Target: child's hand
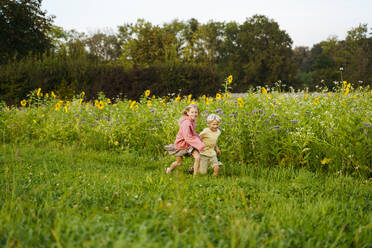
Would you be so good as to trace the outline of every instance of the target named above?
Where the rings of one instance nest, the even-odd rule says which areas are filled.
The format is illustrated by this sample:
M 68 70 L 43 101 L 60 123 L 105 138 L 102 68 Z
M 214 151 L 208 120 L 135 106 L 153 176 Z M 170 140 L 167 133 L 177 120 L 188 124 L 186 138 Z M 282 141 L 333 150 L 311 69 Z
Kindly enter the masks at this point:
M 216 151 L 219 156 L 221 155 L 221 152 L 219 148 L 216 148 Z

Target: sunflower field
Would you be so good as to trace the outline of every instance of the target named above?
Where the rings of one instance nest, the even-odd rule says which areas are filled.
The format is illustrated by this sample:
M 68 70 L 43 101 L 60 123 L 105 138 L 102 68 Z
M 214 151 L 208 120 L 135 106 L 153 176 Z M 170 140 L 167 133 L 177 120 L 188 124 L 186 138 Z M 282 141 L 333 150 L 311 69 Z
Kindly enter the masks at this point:
M 0 164 L 0 245 L 6 247 L 205 247 L 372 247 L 372 127 L 372 91 L 367 87 L 355 88 L 347 82 L 338 85 L 336 91 L 321 89 L 316 92 L 283 92 L 279 89 L 260 87 L 243 94 L 230 94 L 229 87 L 232 77 L 224 83 L 225 92 L 197 98 L 172 94 L 162 97 L 151 94 L 151 89 L 145 91 L 140 99 L 110 99 L 101 94 L 93 101 L 86 101 L 84 92 L 69 100 L 60 99 L 54 92 L 45 92 L 40 88 L 33 91 L 16 106 L 0 105 L 0 137 L 1 141 Z M 219 177 L 201 176 L 194 178 L 186 173 L 187 166 L 193 161 L 185 158 L 184 165 L 169 176 L 163 172 L 174 159 L 163 149 L 164 145 L 173 143 L 178 131 L 178 121 L 184 108 L 194 102 L 199 108 L 197 132 L 205 128 L 207 115 L 213 112 L 221 116 L 219 146 L 222 153 L 220 159 L 223 163 Z

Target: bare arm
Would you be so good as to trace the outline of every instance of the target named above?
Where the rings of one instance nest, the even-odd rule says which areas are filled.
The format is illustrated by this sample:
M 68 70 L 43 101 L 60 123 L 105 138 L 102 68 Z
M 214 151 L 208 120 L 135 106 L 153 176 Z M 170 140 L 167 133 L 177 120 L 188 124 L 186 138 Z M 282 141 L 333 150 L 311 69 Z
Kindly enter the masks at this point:
M 215 149 L 218 155 L 221 155 L 221 152 L 217 144 L 216 143 Z

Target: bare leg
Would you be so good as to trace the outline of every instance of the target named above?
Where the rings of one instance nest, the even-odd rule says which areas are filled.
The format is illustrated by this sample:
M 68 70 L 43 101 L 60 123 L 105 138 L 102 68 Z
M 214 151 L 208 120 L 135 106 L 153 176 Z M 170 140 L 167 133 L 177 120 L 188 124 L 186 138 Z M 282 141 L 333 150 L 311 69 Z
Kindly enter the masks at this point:
M 177 167 L 182 165 L 182 157 L 178 156 L 176 157 L 176 161 L 175 161 L 170 165 L 169 169 L 169 173 L 170 173 Z
M 200 158 L 200 154 L 198 150 L 194 150 L 192 153 L 192 157 L 193 156 L 195 160 L 194 165 L 194 174 L 193 174 L 194 176 L 198 174 L 199 170 Z
M 215 166 L 214 167 L 214 172 L 213 174 L 216 178 L 218 176 L 219 170 L 219 166 L 217 165 Z

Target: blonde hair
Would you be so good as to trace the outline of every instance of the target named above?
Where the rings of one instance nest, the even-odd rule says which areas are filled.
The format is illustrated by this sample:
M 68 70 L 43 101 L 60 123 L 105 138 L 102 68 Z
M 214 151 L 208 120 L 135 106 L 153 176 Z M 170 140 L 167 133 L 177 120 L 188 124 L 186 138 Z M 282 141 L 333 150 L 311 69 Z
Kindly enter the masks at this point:
M 213 121 L 221 122 L 219 121 L 221 121 L 221 117 L 216 114 L 211 114 L 207 116 L 207 123 L 209 123 Z
M 182 116 L 188 116 L 188 112 L 189 112 L 191 108 L 195 108 L 199 113 L 199 109 L 197 105 L 195 104 L 191 104 L 187 106 L 182 112 Z

